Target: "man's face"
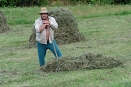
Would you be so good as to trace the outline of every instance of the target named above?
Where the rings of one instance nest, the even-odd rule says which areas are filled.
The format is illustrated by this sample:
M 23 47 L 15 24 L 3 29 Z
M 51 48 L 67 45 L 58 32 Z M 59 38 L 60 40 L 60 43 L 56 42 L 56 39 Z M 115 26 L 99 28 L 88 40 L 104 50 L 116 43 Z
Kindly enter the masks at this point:
M 42 13 L 40 14 L 42 19 L 43 20 L 47 19 L 48 15 L 47 13 Z

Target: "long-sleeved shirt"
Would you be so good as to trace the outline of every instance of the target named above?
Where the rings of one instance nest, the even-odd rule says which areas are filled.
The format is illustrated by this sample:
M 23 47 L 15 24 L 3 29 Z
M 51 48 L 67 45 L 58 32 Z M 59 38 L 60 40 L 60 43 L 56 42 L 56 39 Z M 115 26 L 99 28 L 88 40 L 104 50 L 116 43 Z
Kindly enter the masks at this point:
M 44 29 L 41 33 L 39 29 L 39 28 L 42 24 L 43 25 L 42 19 L 40 18 L 39 18 L 35 20 L 34 26 L 36 30 L 36 41 L 37 41 L 42 44 L 47 44 L 46 35 L 46 29 Z M 49 36 L 49 43 L 52 43 L 52 40 L 54 40 L 54 30 L 58 28 L 58 25 L 55 19 L 56 18 L 54 18 L 50 16 L 48 16 L 50 23 L 49 31 L 50 35 Z

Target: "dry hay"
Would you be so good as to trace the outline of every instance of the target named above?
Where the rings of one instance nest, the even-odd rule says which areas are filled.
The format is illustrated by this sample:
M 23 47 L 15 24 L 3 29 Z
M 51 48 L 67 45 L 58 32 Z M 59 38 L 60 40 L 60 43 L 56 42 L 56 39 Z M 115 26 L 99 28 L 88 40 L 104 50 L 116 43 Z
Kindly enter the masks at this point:
M 57 30 L 56 29 L 55 37 L 56 41 L 60 44 L 72 43 L 73 42 L 83 41 L 85 38 L 79 31 L 76 19 L 75 18 L 70 10 L 63 8 L 55 8 L 50 10 L 50 14 L 49 15 L 53 16 L 56 20 L 59 26 Z
M 41 71 L 46 72 L 54 72 L 65 71 L 69 71 L 81 69 L 89 69 L 87 70 L 94 69 L 103 69 L 112 68 L 118 66 L 122 64 L 122 62 L 118 60 L 116 60 L 112 57 L 105 57 L 101 55 L 103 54 L 96 54 L 96 55 L 92 53 L 86 53 L 78 57 L 63 57 L 59 59 L 52 59 L 54 60 L 41 67 Z
M 28 48 L 34 47 L 36 44 L 36 32 L 34 28 L 33 27 L 32 33 L 29 38 Z
M 55 30 L 55 40 L 56 40 L 58 44 L 65 44 L 75 42 L 81 41 L 85 40 L 85 39 L 84 35 L 79 32 L 78 26 L 75 18 L 71 12 L 67 9 L 63 8 L 53 8 L 55 9 L 51 9 L 49 12 L 49 15 L 55 18 L 58 24 L 58 28 L 59 29 Z M 33 31 L 31 35 L 30 34 L 29 43 L 29 47 L 30 47 L 34 46 L 36 42 L 35 39 L 35 29 L 33 29 Z
M 11 30 L 11 28 L 9 28 L 9 26 L 7 24 L 6 18 L 2 12 L 1 10 L 0 13 L 0 33 L 1 33 Z

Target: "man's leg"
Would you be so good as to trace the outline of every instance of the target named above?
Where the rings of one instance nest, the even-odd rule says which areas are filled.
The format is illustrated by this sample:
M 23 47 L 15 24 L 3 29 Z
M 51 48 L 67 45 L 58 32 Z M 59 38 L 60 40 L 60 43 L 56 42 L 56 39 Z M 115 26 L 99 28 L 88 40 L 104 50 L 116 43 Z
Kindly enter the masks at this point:
M 45 63 L 45 59 L 46 51 L 47 49 L 45 44 L 40 44 L 42 43 L 37 42 L 38 54 L 39 62 L 40 66 L 43 66 Z
M 56 58 L 58 56 L 58 58 L 62 56 L 62 54 L 57 44 L 57 45 L 55 40 L 53 40 L 53 43 L 51 43 L 48 45 L 48 47 L 52 52 L 55 55 Z M 56 53 L 55 50 L 56 50 Z M 56 56 L 56 55 L 58 55 Z M 54 45 L 53 44 L 54 44 Z M 54 46 L 54 47 L 53 47 Z M 57 54 L 56 54 L 57 53 Z

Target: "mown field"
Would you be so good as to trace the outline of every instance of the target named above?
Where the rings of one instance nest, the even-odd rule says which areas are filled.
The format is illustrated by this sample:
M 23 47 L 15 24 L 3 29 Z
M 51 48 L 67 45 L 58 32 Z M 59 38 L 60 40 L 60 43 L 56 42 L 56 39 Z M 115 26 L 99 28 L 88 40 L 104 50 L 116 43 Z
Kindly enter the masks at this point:
M 63 45 L 59 45 L 64 57 L 65 56 L 72 56 L 74 57 L 79 56 L 84 53 L 91 52 L 95 54 L 100 53 L 105 56 L 113 57 L 122 61 L 123 61 L 123 66 L 116 67 L 111 69 L 106 69 L 84 70 L 80 70 L 65 72 L 51 73 L 47 73 L 39 71 L 39 65 L 37 55 L 37 48 L 27 48 L 28 44 L 28 40 L 31 34 L 33 26 L 34 20 L 39 17 L 38 13 L 40 8 L 38 7 L 11 8 L 0 8 L 0 10 L 4 13 L 7 18 L 8 23 L 12 30 L 5 33 L 0 33 L 0 87 L 131 87 L 131 52 L 130 54 L 131 48 L 131 10 L 130 12 L 131 7 L 130 5 L 118 6 L 109 6 L 111 5 L 101 6 L 81 5 L 79 6 L 70 6 L 64 7 L 72 11 L 77 20 L 79 31 L 84 34 L 87 39 L 86 41 L 68 44 Z M 49 51 L 47 51 L 46 62 L 50 61 L 54 58 L 53 54 Z M 54 7 L 46 7 L 50 9 Z

